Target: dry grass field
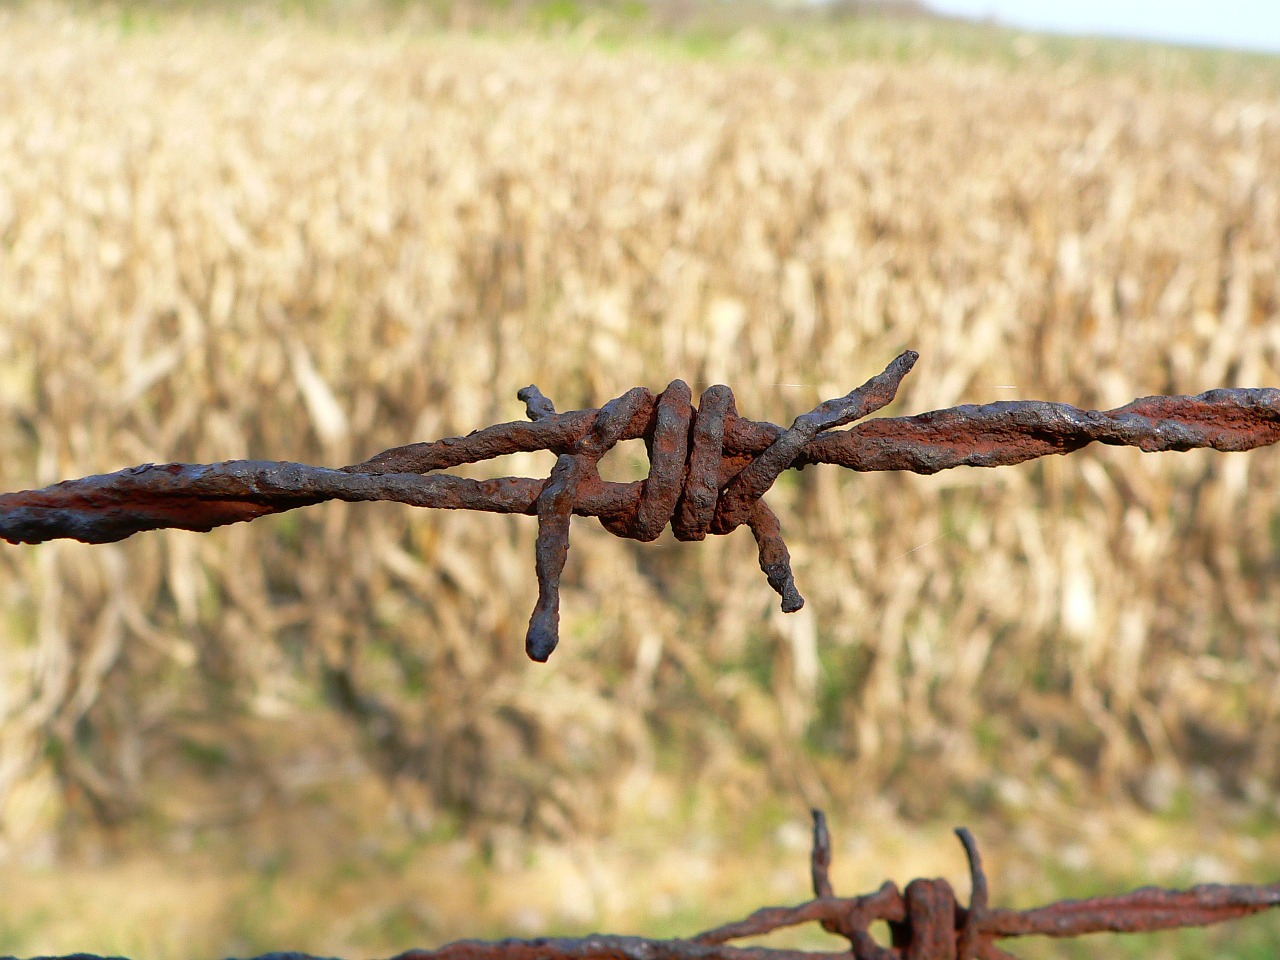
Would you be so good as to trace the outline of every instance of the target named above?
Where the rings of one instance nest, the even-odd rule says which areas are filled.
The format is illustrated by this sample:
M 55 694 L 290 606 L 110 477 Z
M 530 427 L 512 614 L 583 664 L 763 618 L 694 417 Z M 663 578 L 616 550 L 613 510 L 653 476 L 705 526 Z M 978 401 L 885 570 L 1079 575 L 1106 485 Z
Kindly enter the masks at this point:
M 614 928 L 677 933 L 745 907 L 803 896 L 806 805 L 827 805 L 840 838 L 844 890 L 963 867 L 944 829 L 965 817 L 989 840 L 996 898 L 1016 902 L 1137 882 L 1276 878 L 1280 862 L 1280 451 L 1151 455 L 1094 447 L 1067 459 L 922 477 L 805 470 L 772 491 L 809 605 L 785 618 L 759 574 L 749 533 L 699 544 L 620 542 L 586 521 L 574 527 L 560 649 L 547 667 L 525 661 L 521 637 L 535 595 L 532 520 L 335 504 L 200 535 L 165 531 L 102 547 L 66 543 L 0 549 L 0 872 L 0 953 L 114 949 L 161 959 L 285 948 L 370 955 L 459 935 Z M 609 51 L 580 37 L 483 36 L 175 15 L 132 30 L 119 17 L 40 5 L 0 10 L 0 486 L 16 490 L 148 461 L 264 458 L 347 464 L 389 446 L 522 417 L 515 389 L 534 381 L 563 409 L 597 404 L 635 385 L 730 383 L 744 414 L 780 422 L 859 383 L 907 346 L 923 355 L 891 413 L 1023 397 L 1107 408 L 1146 394 L 1280 384 L 1280 96 L 1266 84 L 1197 83 L 1047 61 L 1020 66 L 938 55 L 893 59 L 697 58 L 636 44 Z M 1130 945 L 1133 956 L 1274 956 L 1280 926 Z M 620 449 L 606 465 L 630 477 L 644 469 L 643 449 Z M 545 476 L 550 458 L 520 456 L 493 469 Z

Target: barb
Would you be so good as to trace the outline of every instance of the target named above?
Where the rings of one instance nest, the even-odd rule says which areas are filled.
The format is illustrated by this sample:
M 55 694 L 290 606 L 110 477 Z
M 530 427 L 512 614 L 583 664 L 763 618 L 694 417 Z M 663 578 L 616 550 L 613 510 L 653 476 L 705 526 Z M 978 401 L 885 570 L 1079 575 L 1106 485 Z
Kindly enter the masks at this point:
M 801 416 L 788 429 L 739 417 L 730 388 L 717 384 L 703 393 L 695 411 L 689 386 L 677 379 L 658 395 L 638 387 L 599 408 L 562 413 L 533 385 L 518 391 L 529 421 L 499 424 L 457 437 L 393 448 L 355 465 L 334 469 L 284 462 L 237 460 L 214 464 L 153 464 L 0 496 L 0 537 L 19 544 L 66 537 L 92 543 L 116 541 L 143 531 L 169 527 L 199 531 L 330 500 L 357 501 L 389 500 L 422 507 L 536 515 L 539 527 L 535 559 L 539 596 L 526 638 L 526 650 L 534 660 L 546 661 L 558 642 L 559 583 L 569 550 L 569 526 L 572 515 L 597 517 L 616 536 L 650 542 L 669 524 L 676 538 L 692 542 L 748 525 L 757 541 L 761 569 L 788 613 L 803 606 L 777 517 L 762 499 L 782 471 L 826 462 L 857 471 L 902 470 L 928 474 L 960 466 L 1002 466 L 1076 450 L 1093 442 L 1134 446 L 1146 452 L 1203 449 L 1241 451 L 1280 442 L 1280 389 L 1218 389 L 1193 397 L 1148 397 L 1110 411 L 1089 411 L 1045 401 L 1010 401 L 866 421 L 847 430 L 835 430 L 873 414 L 891 402 L 919 355 L 907 350 L 864 385 Z M 559 455 L 549 478 L 466 479 L 437 472 L 507 454 L 541 450 Z M 620 441 L 639 438 L 647 444 L 651 469 L 643 482 L 603 482 L 596 465 Z
M 824 812 L 816 808 L 811 811 L 813 822 L 813 837 L 811 859 L 811 882 L 815 898 L 823 899 L 834 896 L 833 887 L 829 877 L 829 869 L 831 861 L 831 845 L 830 836 Z
M 902 892 L 889 880 L 873 893 L 844 899 L 833 895 L 827 875 L 832 847 L 822 812 L 814 810 L 814 841 L 810 864 L 818 898 L 798 906 L 763 908 L 746 918 L 685 939 L 658 940 L 639 937 L 594 934 L 581 938 L 508 939 L 497 941 L 459 940 L 433 950 L 408 950 L 393 960 L 1015 960 L 995 942 L 1022 936 L 1072 937 L 1101 932 L 1137 933 L 1214 925 L 1280 906 L 1280 882 L 1267 886 L 1205 885 L 1183 890 L 1145 888 L 1118 896 L 1063 901 L 1024 911 L 986 909 L 987 883 L 974 838 L 966 828 L 956 829 L 968 859 L 972 892 L 968 908 L 959 904 L 945 879 L 915 879 Z M 833 952 L 731 946 L 729 941 L 755 937 L 813 921 L 850 940 L 849 951 Z M 882 947 L 869 931 L 879 921 L 887 925 L 892 945 Z M 312 960 L 306 954 L 267 954 L 256 960 Z

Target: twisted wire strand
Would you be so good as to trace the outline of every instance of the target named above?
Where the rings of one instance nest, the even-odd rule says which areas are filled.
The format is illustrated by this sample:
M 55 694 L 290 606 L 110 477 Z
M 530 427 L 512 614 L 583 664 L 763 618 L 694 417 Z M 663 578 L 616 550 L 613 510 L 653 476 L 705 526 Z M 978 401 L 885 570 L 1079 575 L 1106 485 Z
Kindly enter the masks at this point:
M 559 618 L 559 582 L 566 562 L 570 516 L 592 516 L 617 536 L 649 542 L 669 526 L 679 540 L 697 541 L 747 525 L 756 540 L 761 568 L 788 613 L 802 607 L 778 518 L 761 498 L 785 469 L 826 462 L 857 471 L 900 470 L 929 474 L 959 466 L 1001 466 L 1080 449 L 1090 443 L 1134 446 L 1146 452 L 1203 448 L 1237 452 L 1280 442 L 1280 389 L 1215 389 L 1196 396 L 1148 396 L 1111 411 L 1090 411 L 1059 403 L 1022 401 L 963 406 L 906 417 L 867 420 L 846 430 L 834 429 L 866 417 L 890 403 L 918 355 L 908 350 L 860 387 L 801 416 L 787 428 L 740 417 L 730 388 L 716 384 L 701 395 L 695 410 L 688 385 L 676 379 L 658 396 L 643 387 L 628 391 L 602 408 L 561 413 L 534 385 L 518 391 L 529 419 L 482 428 L 468 435 L 392 448 L 358 464 L 332 469 L 287 462 L 237 460 L 214 464 L 151 464 L 0 496 L 0 537 L 19 544 L 64 537 L 99 544 L 157 528 L 206 529 L 334 499 L 350 502 L 388 500 L 423 507 L 534 515 L 539 523 L 535 565 L 540 593 L 526 637 L 526 651 L 536 659 L 546 659 L 557 644 Z M 550 477 L 474 480 L 437 472 L 509 454 L 540 450 L 558 454 Z M 618 442 L 639 438 L 646 442 L 651 469 L 642 482 L 604 482 L 597 464 Z
M 969 863 L 970 904 L 960 904 L 951 885 L 943 878 L 916 878 L 903 889 L 888 880 L 875 892 L 852 897 L 837 897 L 830 883 L 831 843 L 823 811 L 813 810 L 814 828 L 810 864 L 815 899 L 795 907 L 765 907 L 740 920 L 703 932 L 685 941 L 703 949 L 813 921 L 849 941 L 849 951 L 841 956 L 855 960 L 1013 960 L 1012 955 L 997 946 L 996 940 L 1027 936 L 1072 937 L 1101 932 L 1134 933 L 1218 924 L 1280 906 L 1280 885 L 1203 885 L 1181 890 L 1147 887 L 1121 895 L 1061 901 L 1026 910 L 990 909 L 988 883 L 976 842 L 968 828 L 955 829 Z M 882 947 L 868 930 L 876 922 L 887 923 L 893 943 Z M 831 960 L 833 954 L 811 953 L 808 960 Z M 414 960 L 446 960 L 436 955 L 422 953 Z
M 659 940 L 633 936 L 591 934 L 581 938 L 548 937 L 491 941 L 458 940 L 430 950 L 410 949 L 392 960 L 1017 960 L 996 944 L 999 940 L 1027 936 L 1069 938 L 1105 932 L 1130 934 L 1215 925 L 1280 907 L 1280 885 L 1203 885 L 1181 890 L 1148 887 L 1115 896 L 1059 901 L 1027 910 L 986 909 L 987 883 L 972 835 L 962 827 L 957 831 L 969 860 L 971 895 L 969 906 L 960 905 L 947 879 L 916 878 L 902 890 L 891 880 L 874 892 L 852 897 L 835 896 L 828 880 L 819 891 L 818 876 L 825 878 L 831 851 L 820 865 L 820 833 L 816 831 L 811 859 L 816 898 L 794 907 L 763 907 L 746 917 L 687 938 Z M 730 945 L 730 941 L 760 936 L 813 921 L 847 940 L 850 948 L 841 952 Z M 881 946 L 868 928 L 881 921 L 890 928 L 891 946 Z M 320 960 L 292 952 L 262 955 L 255 960 Z M 89 954 L 76 954 L 60 960 L 100 960 Z

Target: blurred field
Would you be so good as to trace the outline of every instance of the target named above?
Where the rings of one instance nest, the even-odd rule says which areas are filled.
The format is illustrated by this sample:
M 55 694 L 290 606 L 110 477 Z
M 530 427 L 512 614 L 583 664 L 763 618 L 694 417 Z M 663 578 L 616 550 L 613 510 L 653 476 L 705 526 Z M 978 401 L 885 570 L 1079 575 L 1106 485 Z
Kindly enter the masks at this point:
M 827 805 L 838 837 L 838 890 L 963 867 L 946 827 L 967 818 L 990 850 L 995 900 L 1013 903 L 1142 883 L 1280 876 L 1280 512 L 1280 453 L 1157 455 L 1101 448 L 1021 467 L 914 477 L 806 470 L 773 490 L 808 607 L 784 618 L 758 571 L 749 533 L 699 544 L 631 544 L 576 523 L 559 650 L 548 667 L 527 663 L 520 646 L 534 596 L 532 520 L 334 504 L 202 535 L 166 532 L 98 548 L 68 543 L 0 550 L 0 862 L 0 952 L 119 951 L 164 958 L 289 948 L 367 956 L 463 935 L 615 929 L 678 934 L 762 903 L 803 897 L 806 806 Z M 599 44 L 587 33 L 441 32 L 432 27 L 170 13 L 145 18 L 37 5 L 0 11 L 0 485 L 13 490 L 148 461 L 253 457 L 347 464 L 389 446 L 521 417 L 515 389 L 534 381 L 563 409 L 596 404 L 638 384 L 729 382 L 745 415 L 780 422 L 859 383 L 907 345 L 923 354 L 892 413 L 1023 397 L 1110 408 L 1142 395 L 1280 383 L 1280 108 L 1275 61 L 1219 55 L 1211 77 L 1171 52 L 1103 70 L 1014 37 L 1019 57 L 948 55 L 941 40 L 895 57 L 750 55 L 762 34 L 735 34 L 715 56 L 673 56 L 668 42 Z M 1104 945 L 1147 957 L 1275 955 L 1280 925 L 1256 921 L 1226 935 Z M 608 460 L 620 477 L 644 471 L 642 448 Z M 495 468 L 544 475 L 551 459 L 529 455 Z

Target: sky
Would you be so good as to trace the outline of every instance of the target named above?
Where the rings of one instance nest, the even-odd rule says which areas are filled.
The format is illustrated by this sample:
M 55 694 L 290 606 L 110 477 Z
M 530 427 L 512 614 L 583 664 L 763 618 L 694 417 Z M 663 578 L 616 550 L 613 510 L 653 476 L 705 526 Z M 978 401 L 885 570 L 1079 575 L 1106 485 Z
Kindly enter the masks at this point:
M 1006 25 L 1055 32 L 1131 37 L 1193 44 L 1280 52 L 1280 0 L 927 0 L 927 5 L 937 11 L 978 18 L 990 17 Z

